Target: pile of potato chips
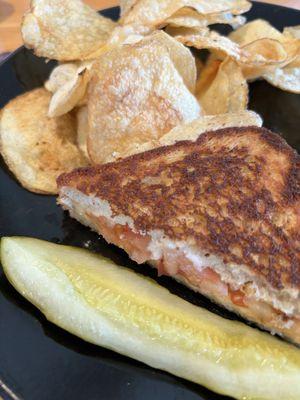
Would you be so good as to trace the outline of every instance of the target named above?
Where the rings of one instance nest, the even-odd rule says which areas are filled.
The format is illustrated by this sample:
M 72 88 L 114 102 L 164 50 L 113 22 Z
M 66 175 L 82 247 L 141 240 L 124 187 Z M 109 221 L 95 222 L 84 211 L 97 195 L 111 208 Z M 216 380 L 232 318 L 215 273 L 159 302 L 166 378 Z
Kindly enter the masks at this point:
M 260 116 L 248 110 L 248 81 L 263 79 L 283 90 L 300 94 L 300 26 L 285 28 L 282 33 L 265 21 L 260 19 L 247 23 L 243 14 L 251 8 L 251 2 L 244 0 L 121 0 L 121 17 L 117 23 L 102 16 L 79 0 L 32 0 L 30 9 L 23 19 L 22 32 L 25 45 L 37 55 L 60 62 L 42 88 L 25 94 L 10 102 L 2 111 L 0 117 L 0 150 L 8 166 L 24 187 L 35 192 L 49 194 L 56 193 L 56 179 L 60 174 L 85 165 L 115 161 L 129 155 L 182 140 L 195 140 L 204 131 L 236 126 L 263 125 Z M 229 24 L 233 30 L 227 38 L 211 29 L 211 24 Z M 205 63 L 195 58 L 190 48 L 210 51 Z

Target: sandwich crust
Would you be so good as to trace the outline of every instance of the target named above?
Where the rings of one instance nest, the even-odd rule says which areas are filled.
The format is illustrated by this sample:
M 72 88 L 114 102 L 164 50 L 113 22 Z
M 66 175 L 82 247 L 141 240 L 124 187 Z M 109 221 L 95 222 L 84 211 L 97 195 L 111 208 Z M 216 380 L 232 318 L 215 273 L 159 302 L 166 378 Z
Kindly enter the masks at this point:
M 108 202 L 114 215 L 126 215 L 134 221 L 134 229 L 139 232 L 163 231 L 166 236 L 172 240 L 180 240 L 204 250 L 209 254 L 217 254 L 229 268 L 231 264 L 245 265 L 256 274 L 264 278 L 269 285 L 276 289 L 300 289 L 300 236 L 299 232 L 300 212 L 300 156 L 279 136 L 263 128 L 250 127 L 246 128 L 232 128 L 206 133 L 200 136 L 196 142 L 185 141 L 129 157 L 121 161 L 94 167 L 78 169 L 68 174 L 63 174 L 58 180 L 58 187 L 72 187 L 89 196 L 94 196 Z

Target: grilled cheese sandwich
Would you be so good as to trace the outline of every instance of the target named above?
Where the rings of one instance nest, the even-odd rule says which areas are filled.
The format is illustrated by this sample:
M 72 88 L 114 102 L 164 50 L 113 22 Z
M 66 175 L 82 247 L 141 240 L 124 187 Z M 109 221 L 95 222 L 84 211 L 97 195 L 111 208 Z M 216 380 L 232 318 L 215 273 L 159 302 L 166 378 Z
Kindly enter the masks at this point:
M 298 232 L 300 219 L 300 157 L 281 137 L 262 128 L 250 127 L 246 128 L 231 128 L 202 134 L 196 142 L 185 141 L 139 154 L 117 162 L 76 170 L 59 178 L 59 203 L 75 218 L 99 233 L 109 242 L 121 247 L 138 263 L 149 262 L 157 268 L 160 274 L 169 275 L 227 308 L 271 331 L 285 336 L 300 345 L 300 237 Z

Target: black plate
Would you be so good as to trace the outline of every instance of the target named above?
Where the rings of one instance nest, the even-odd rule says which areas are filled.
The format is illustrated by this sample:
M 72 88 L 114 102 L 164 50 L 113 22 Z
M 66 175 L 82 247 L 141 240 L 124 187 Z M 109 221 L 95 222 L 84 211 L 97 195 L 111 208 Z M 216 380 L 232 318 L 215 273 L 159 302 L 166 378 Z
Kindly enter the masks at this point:
M 94 399 L 169 400 L 224 400 L 228 398 L 214 394 L 206 389 L 149 367 L 107 350 L 86 343 L 46 321 L 44 317 L 9 285 L 0 267 L 0 394 L 5 399 L 48 400 L 90 400 Z M 24 235 L 77 246 L 90 248 L 114 259 L 117 263 L 129 266 L 155 279 L 174 293 L 196 304 L 201 305 L 227 318 L 236 319 L 233 315 L 223 310 L 168 278 L 164 277 L 157 279 L 155 271 L 146 266 L 137 266 L 121 251 L 113 246 L 109 246 L 95 234 L 68 217 L 55 203 L 55 198 L 32 194 L 21 187 L 15 180 L 1 161 L 0 176 L 0 236 L 9 235 Z M 251 95 L 250 108 L 259 112 L 265 120 L 265 126 L 283 135 L 291 145 L 300 150 L 300 137 L 298 133 L 300 116 L 300 96 L 284 92 L 272 87 L 265 82 L 257 82 L 251 85 Z M 0 66 L 0 107 L 19 94 L 42 85 L 54 65 L 34 56 L 22 47 Z M 249 20 L 260 17 L 268 20 L 277 28 L 300 23 L 300 12 L 290 9 L 262 4 L 254 4 L 248 15 Z M 118 8 L 105 10 L 104 14 L 114 19 L 118 17 Z

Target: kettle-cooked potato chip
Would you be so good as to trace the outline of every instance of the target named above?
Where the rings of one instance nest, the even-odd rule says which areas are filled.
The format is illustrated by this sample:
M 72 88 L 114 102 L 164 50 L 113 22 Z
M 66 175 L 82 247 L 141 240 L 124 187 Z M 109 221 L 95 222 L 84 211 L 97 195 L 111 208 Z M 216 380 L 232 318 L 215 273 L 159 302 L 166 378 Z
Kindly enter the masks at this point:
M 179 141 L 189 140 L 194 141 L 203 133 L 209 131 L 213 131 L 226 128 L 237 127 L 257 126 L 261 127 L 263 122 L 260 116 L 252 111 L 246 110 L 241 112 L 224 114 L 203 116 L 190 122 L 181 124 L 172 129 L 172 130 L 164 135 L 158 140 L 153 140 L 150 142 L 145 143 L 139 147 L 139 151 L 142 152 L 150 150 L 158 147 L 172 145 Z
M 95 53 L 97 57 L 100 56 L 106 51 L 110 50 L 113 46 L 117 45 L 128 44 L 133 44 L 141 40 L 145 36 L 151 32 L 149 29 L 140 25 L 134 25 L 121 25 L 116 27 L 113 31 L 108 41 L 105 49 L 100 49 L 100 51 Z
M 216 51 L 222 53 L 225 57 L 228 56 L 236 60 L 240 60 L 243 55 L 240 46 L 236 43 L 214 31 L 211 30 L 206 27 L 200 28 L 180 28 L 168 27 L 166 31 L 177 40 L 185 45 L 190 47 L 194 47 L 198 49 L 207 49 Z
M 58 118 L 48 118 L 47 113 L 51 95 L 46 89 L 40 88 L 24 94 L 16 98 L 5 106 L 0 115 L 0 151 L 9 168 L 24 187 L 33 192 L 45 194 L 57 194 L 56 178 L 64 172 L 68 172 L 75 168 L 88 165 L 76 144 L 76 121 L 74 117 L 68 114 Z
M 157 31 L 152 33 L 151 40 L 155 39 L 156 43 L 161 43 L 168 51 L 171 58 L 175 66 L 182 77 L 186 85 L 192 93 L 194 92 L 197 72 L 195 59 L 192 55 L 189 49 L 188 49 L 176 40 L 175 40 L 169 35 L 163 31 Z M 147 38 L 142 36 L 142 34 L 150 33 L 145 31 L 141 27 L 121 26 L 115 29 L 110 39 L 109 43 L 119 46 L 123 44 L 134 44 L 142 40 L 147 40 Z M 110 49 L 114 48 L 112 45 Z M 134 32 L 137 33 L 135 36 Z M 122 32 L 123 27 L 124 31 Z
M 198 86 L 197 98 L 206 115 L 234 113 L 247 109 L 248 99 L 248 86 L 241 69 L 238 63 L 231 59 L 228 58 L 221 63 L 216 71 L 212 68 L 211 74 L 207 74 L 208 78 L 201 87 Z
M 298 71 L 296 67 L 290 68 L 284 68 L 291 64 L 297 57 L 300 53 L 299 27 L 293 27 L 287 28 L 281 33 L 264 20 L 255 20 L 238 29 L 227 37 L 222 36 L 216 32 L 212 31 L 207 27 L 197 28 L 188 28 L 168 27 L 167 32 L 183 44 L 194 47 L 198 49 L 209 49 L 212 53 L 209 58 L 210 61 L 215 60 L 223 60 L 228 57 L 234 60 L 241 66 L 244 77 L 248 80 L 254 80 L 258 78 L 263 77 L 274 85 L 282 88 L 286 87 L 291 92 L 293 84 L 295 86 L 294 91 L 297 92 L 297 85 L 290 82 L 297 80 Z M 211 78 L 212 68 L 208 69 L 204 68 L 203 75 L 197 85 L 198 88 L 207 83 L 207 78 Z M 287 73 L 281 72 L 282 68 Z M 210 74 L 206 73 L 210 70 Z
M 267 82 L 274 86 L 286 91 L 298 94 L 300 94 L 300 54 L 297 58 L 283 68 L 276 68 L 265 73 L 262 76 Z
M 32 48 L 36 55 L 60 61 L 69 61 L 90 59 L 92 53 L 105 44 L 116 25 L 113 21 L 98 14 L 97 11 L 89 7 L 80 0 L 31 0 L 30 12 L 25 15 L 22 24 L 22 32 L 24 43 L 28 48 Z
M 282 68 L 279 67 L 267 72 L 263 76 L 263 78 L 272 85 L 281 89 L 287 91 L 294 93 L 300 93 L 300 49 L 296 58 L 288 64 Z M 300 39 L 300 25 L 297 26 L 284 28 L 283 35 L 287 38 Z
M 300 56 L 298 59 L 283 68 L 277 68 L 272 71 L 266 73 L 262 76 L 266 81 L 274 86 L 286 91 L 294 93 L 300 94 Z
M 89 79 L 88 75 L 88 71 L 85 69 L 70 81 L 65 84 L 54 93 L 51 99 L 49 106 L 48 117 L 56 117 L 61 116 L 69 112 L 83 100 L 85 96 Z
M 176 27 L 197 28 L 203 28 L 215 24 L 226 24 L 230 25 L 235 29 L 242 25 L 246 22 L 246 18 L 242 16 L 238 15 L 236 16 L 229 12 L 213 13 L 205 15 L 199 13 L 195 10 L 191 8 L 186 7 L 179 10 L 173 15 L 164 22 L 169 25 Z
M 49 111 L 48 113 L 49 117 L 57 117 L 67 113 L 75 107 L 83 104 L 86 95 L 87 87 L 89 80 L 89 70 L 92 66 L 92 62 L 84 62 L 78 63 L 77 67 L 72 73 L 70 69 L 69 75 L 59 76 L 59 71 L 62 70 L 66 72 L 63 64 L 54 69 L 45 87 L 49 87 L 56 90 L 53 93 L 49 106 Z M 62 84 L 58 87 L 58 81 Z
M 299 53 L 299 40 L 292 34 L 293 30 L 298 33 L 297 27 L 293 28 L 282 33 L 278 31 L 267 22 L 263 20 L 255 20 L 238 29 L 227 37 L 222 36 L 216 32 L 209 30 L 208 27 L 196 28 L 184 28 L 168 27 L 167 32 L 183 44 L 194 47 L 198 49 L 208 49 L 212 51 L 211 59 L 217 59 L 224 60 L 227 56 L 233 59 L 241 65 L 244 76 L 248 80 L 253 80 L 275 70 L 275 68 L 282 68 L 292 62 Z
M 138 0 L 120 0 L 120 11 L 121 16 L 125 15 L 134 5 Z
M 159 143 L 160 146 L 165 145 L 171 145 L 179 141 L 186 140 L 195 141 L 204 132 L 217 130 L 232 127 L 262 126 L 262 120 L 260 116 L 252 111 L 247 110 L 237 113 L 233 113 L 214 115 L 203 116 L 191 122 L 184 124 L 182 124 L 174 128 L 169 132 L 160 138 Z
M 66 63 L 59 65 L 53 69 L 48 80 L 45 83 L 45 88 L 49 91 L 53 93 L 54 93 L 62 86 L 67 82 L 72 79 L 74 78 L 74 77 L 77 73 L 78 68 L 78 64 L 76 63 Z
M 159 43 L 167 49 L 170 57 L 175 67 L 183 78 L 184 82 L 190 91 L 194 94 L 197 73 L 195 59 L 191 53 L 190 50 L 166 33 L 163 31 L 153 33 L 150 40 L 158 44 Z M 143 39 L 146 43 L 147 38 Z
M 245 46 L 255 42 L 259 43 L 259 40 L 265 39 L 269 39 L 277 42 L 281 44 L 284 48 L 286 52 L 286 58 L 283 62 L 287 63 L 291 62 L 296 56 L 299 51 L 299 41 L 297 36 L 291 34 L 292 30 L 296 31 L 297 27 L 288 28 L 282 33 L 275 28 L 268 22 L 262 19 L 258 19 L 248 23 L 234 31 L 229 35 L 229 38 L 239 44 L 240 46 L 245 47 Z M 271 50 L 269 53 L 271 54 Z
M 153 139 L 157 139 L 181 122 L 192 120 L 200 116 L 201 111 L 196 99 L 188 89 L 173 61 L 175 59 L 170 56 L 170 48 L 161 39 L 162 31 L 149 36 L 136 44 L 123 46 L 117 49 L 113 49 L 102 57 L 93 65 L 89 87 L 88 104 L 89 123 L 88 148 L 89 156 L 94 163 L 103 163 L 127 156 L 139 152 L 139 146 Z
M 216 59 L 210 58 L 204 66 L 200 71 L 198 79 L 196 83 L 196 90 L 195 94 L 197 99 L 201 97 L 203 93 L 205 93 L 215 79 L 218 72 L 219 67 L 221 63 L 221 61 Z
M 164 26 L 166 24 L 166 20 L 183 8 L 189 7 L 198 13 L 205 16 L 211 14 L 231 13 L 233 15 L 238 15 L 248 11 L 251 7 L 251 2 L 244 0 L 163 0 L 165 1 L 157 0 L 138 0 L 133 5 L 122 17 L 120 22 L 125 25 L 128 24 L 133 24 L 137 23 L 145 26 L 158 27 Z
M 254 41 L 242 47 L 242 51 L 244 51 L 248 56 L 240 62 L 245 78 L 249 81 L 254 80 L 262 76 L 263 73 L 273 69 L 277 66 L 283 65 L 288 61 L 286 61 L 288 56 L 286 51 L 282 44 L 278 41 L 273 39 L 266 38 L 262 38 Z
M 289 38 L 300 39 L 300 25 L 296 25 L 298 26 L 286 27 L 285 27 L 283 31 L 283 35 L 287 38 Z
M 167 32 L 177 40 L 186 45 L 200 49 L 208 49 L 213 51 L 213 58 L 223 59 L 228 56 L 241 64 L 243 68 L 263 68 L 272 65 L 277 65 L 286 62 L 287 54 L 283 44 L 274 39 L 262 38 L 249 43 L 241 47 L 238 43 L 236 43 L 227 37 L 223 36 L 218 33 L 207 28 L 176 28 L 172 27 L 167 29 Z
M 272 26 L 265 20 L 258 19 L 246 24 L 230 34 L 229 38 L 239 44 L 243 50 L 249 52 L 253 55 L 258 54 L 261 60 L 257 57 L 257 65 L 250 65 L 250 63 L 244 62 L 243 69 L 244 75 L 248 80 L 252 80 L 262 76 L 266 73 L 272 72 L 273 70 L 284 67 L 293 61 L 300 52 L 300 41 L 287 30 L 282 33 Z
M 229 38 L 242 46 L 255 41 L 259 39 L 266 38 L 272 39 L 276 40 L 280 42 L 282 39 L 282 34 L 268 22 L 262 19 L 257 19 L 250 22 L 230 33 Z

